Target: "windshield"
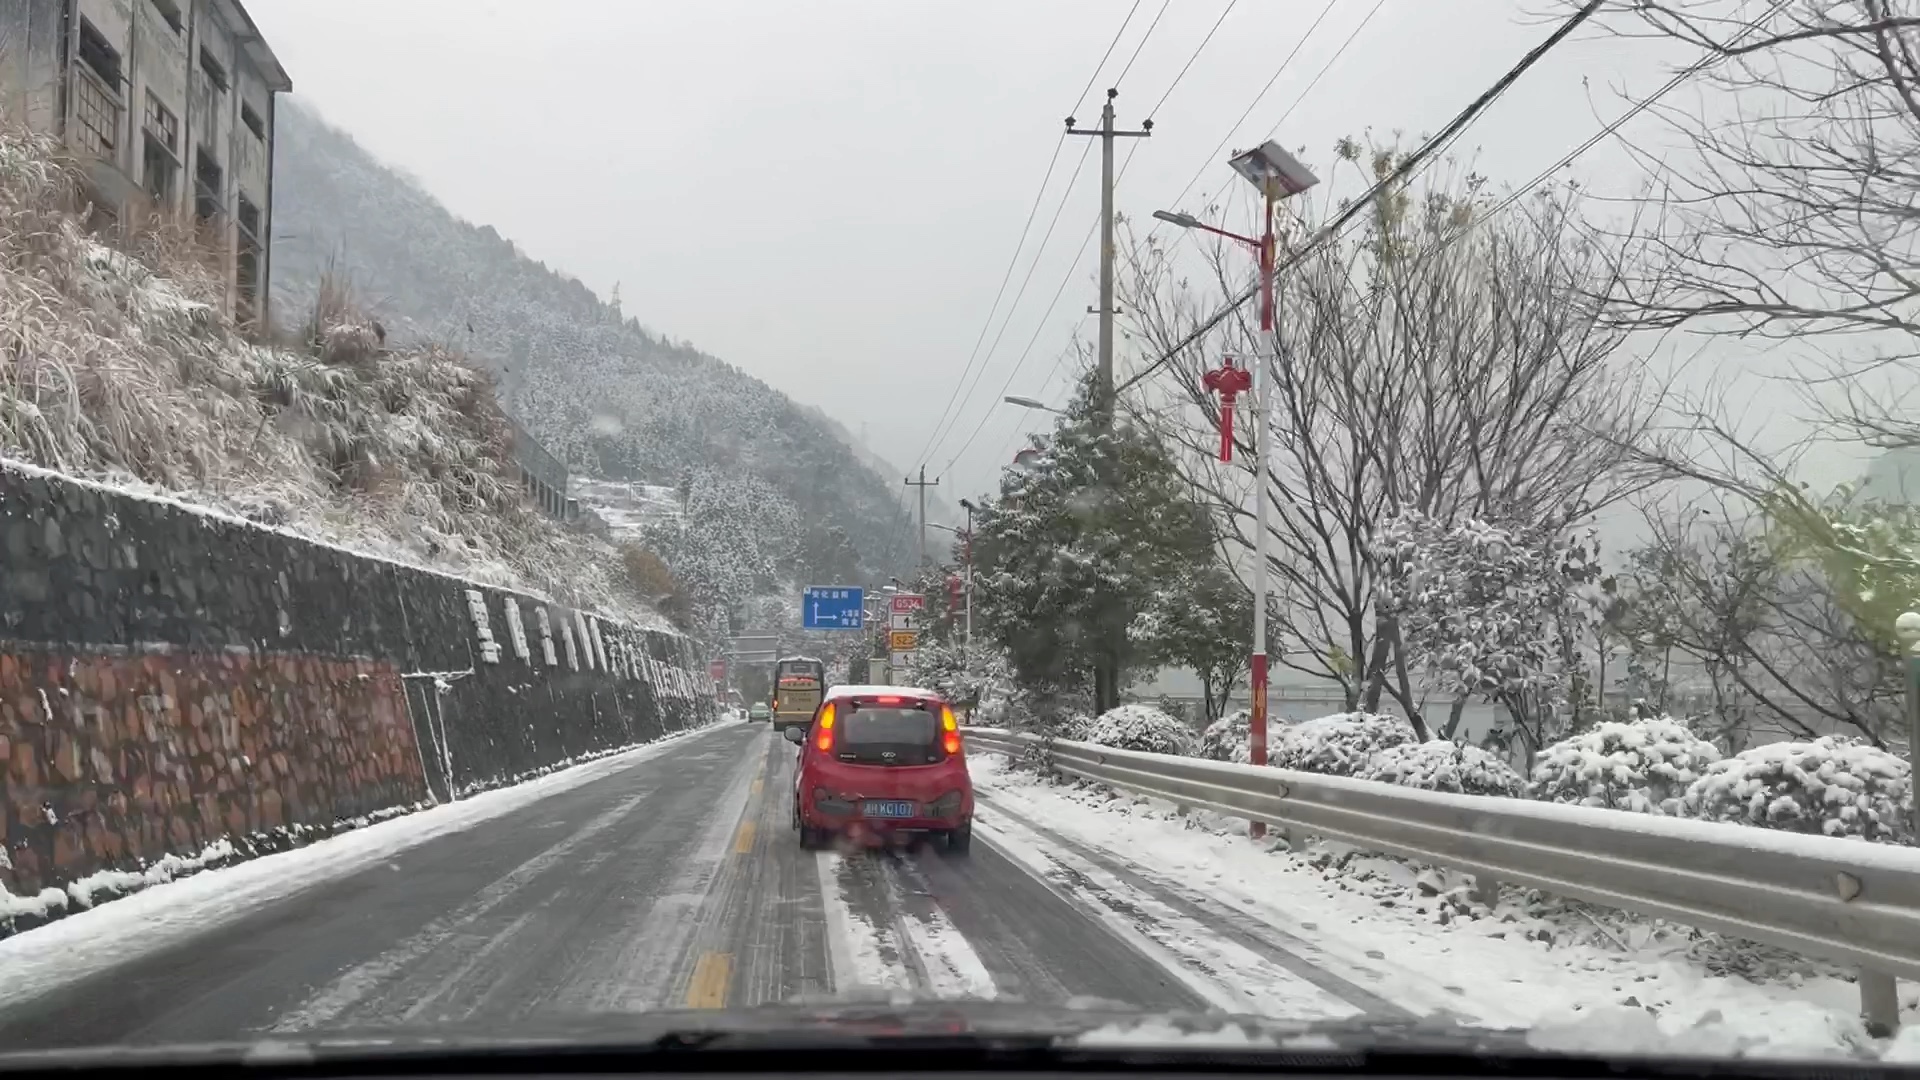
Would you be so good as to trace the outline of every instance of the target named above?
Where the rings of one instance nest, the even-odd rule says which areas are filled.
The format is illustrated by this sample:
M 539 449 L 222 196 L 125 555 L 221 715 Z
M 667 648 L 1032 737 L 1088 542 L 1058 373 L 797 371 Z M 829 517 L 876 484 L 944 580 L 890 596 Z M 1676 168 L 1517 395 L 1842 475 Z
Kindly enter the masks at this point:
M 651 1023 L 912 1032 L 916 1024 L 1178 1042 L 1196 1016 L 1258 1020 L 1253 1040 L 1462 1040 L 1583 1052 L 1920 1060 L 1920 264 L 1920 0 L 1234 0 L 776 3 L 771 0 L 0 0 L 0 1051 L 370 1038 L 496 1041 L 635 1037 Z

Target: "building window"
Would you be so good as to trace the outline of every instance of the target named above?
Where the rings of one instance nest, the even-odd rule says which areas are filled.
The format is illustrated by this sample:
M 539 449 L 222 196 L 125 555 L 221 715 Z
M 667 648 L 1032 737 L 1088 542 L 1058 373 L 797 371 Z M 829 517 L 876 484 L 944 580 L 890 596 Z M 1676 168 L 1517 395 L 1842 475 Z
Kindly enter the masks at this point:
M 241 120 L 256 138 L 264 142 L 266 138 L 265 126 L 261 118 L 250 105 L 243 103 L 241 107 Z
M 144 122 L 146 130 L 168 151 L 178 153 L 178 121 L 174 114 L 149 90 L 146 95 Z
M 179 167 L 178 151 L 178 119 L 149 90 L 146 95 L 143 131 L 143 184 L 148 195 L 159 204 L 170 204 L 174 198 Z
M 175 0 L 150 0 L 153 7 L 160 16 L 174 32 L 179 33 L 183 31 L 183 21 L 180 7 Z
M 201 146 L 196 153 L 195 180 L 195 214 L 201 221 L 212 221 L 224 211 L 223 190 L 223 170 L 208 150 Z
M 119 92 L 121 68 L 119 55 L 96 28 L 83 18 L 80 24 L 79 58 L 83 63 L 74 70 L 74 104 L 77 140 L 82 149 L 110 161 L 116 158 L 121 106 Z
M 114 49 L 92 23 L 82 17 L 79 40 L 79 56 L 83 63 L 96 74 L 110 92 L 117 97 L 121 81 L 121 61 L 119 53 Z
M 237 197 L 238 241 L 236 259 L 237 315 L 241 323 L 251 322 L 255 316 L 259 295 L 259 273 L 260 251 L 259 233 L 260 215 L 256 206 L 242 194 Z
M 225 93 L 228 88 L 227 77 L 223 66 L 203 47 L 200 53 L 200 65 L 208 82 L 220 93 Z

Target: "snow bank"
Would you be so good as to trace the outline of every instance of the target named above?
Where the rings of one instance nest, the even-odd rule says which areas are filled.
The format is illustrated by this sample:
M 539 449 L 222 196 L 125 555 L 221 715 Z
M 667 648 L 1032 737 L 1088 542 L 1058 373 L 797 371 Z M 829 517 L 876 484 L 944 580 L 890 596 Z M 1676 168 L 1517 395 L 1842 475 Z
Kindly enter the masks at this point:
M 1910 764 L 1897 756 L 1854 739 L 1828 735 L 1808 742 L 1783 742 L 1756 747 L 1711 764 L 1684 792 L 1684 811 L 1692 817 L 1796 832 L 1900 844 L 1911 843 L 1913 795 Z
M 1540 750 L 1527 789 L 1531 797 L 1545 801 L 1659 814 L 1675 812 L 1675 802 L 1720 754 L 1714 745 L 1696 736 L 1684 724 L 1667 715 L 1630 722 L 1605 722 Z
M 1361 775 L 1369 769 L 1375 756 L 1386 749 L 1412 743 L 1417 739 L 1413 727 L 1401 718 L 1362 712 L 1353 712 L 1326 716 L 1279 728 L 1280 737 L 1272 743 L 1269 764 L 1275 767 L 1348 777 Z

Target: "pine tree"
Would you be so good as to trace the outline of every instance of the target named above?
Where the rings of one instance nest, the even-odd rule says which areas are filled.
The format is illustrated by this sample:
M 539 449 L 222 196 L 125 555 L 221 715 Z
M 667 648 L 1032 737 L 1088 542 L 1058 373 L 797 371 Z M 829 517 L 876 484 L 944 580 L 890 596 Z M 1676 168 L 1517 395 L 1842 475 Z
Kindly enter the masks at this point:
M 1207 509 L 1192 500 L 1165 445 L 1153 430 L 1124 418 L 1105 431 L 1094 414 L 1089 384 L 1084 384 L 1062 419 L 1039 466 L 1028 472 L 1006 471 L 1000 498 L 982 508 L 975 536 L 975 633 L 988 635 L 1009 654 L 1020 682 L 1031 689 L 1076 696 L 1092 693 L 1097 709 L 1112 708 L 1128 673 L 1164 659 L 1166 638 L 1129 632 L 1144 613 L 1150 622 L 1171 622 L 1154 614 L 1168 605 L 1188 602 L 1163 587 L 1214 559 L 1214 535 Z

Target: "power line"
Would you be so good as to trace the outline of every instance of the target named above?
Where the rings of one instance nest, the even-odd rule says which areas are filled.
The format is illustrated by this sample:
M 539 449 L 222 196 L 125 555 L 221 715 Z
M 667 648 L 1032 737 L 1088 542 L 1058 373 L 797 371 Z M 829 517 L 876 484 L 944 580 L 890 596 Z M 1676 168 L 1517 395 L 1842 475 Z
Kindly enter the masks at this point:
M 1056 166 L 1066 135 L 1063 130 L 1052 152 L 1042 183 L 1036 193 L 1014 251 L 997 290 L 996 295 L 967 360 L 939 419 L 934 426 L 927 442 L 916 458 L 923 462 L 935 446 L 950 411 L 954 408 L 955 402 L 963 400 L 960 395 L 961 387 L 964 386 L 978 356 L 978 350 L 997 312 L 1007 284 L 1017 263 L 1038 208 L 1045 195 L 1047 185 Z M 1134 0 L 1123 22 L 1110 41 L 1088 82 L 1076 99 L 1073 109 L 1076 113 L 1092 88 L 1138 9 L 1141 0 Z M 1024 292 L 1025 284 L 1024 280 L 1021 289 L 1016 295 L 1008 310 L 1009 316 Z M 1075 179 L 1088 154 L 1084 150 L 1080 162 L 1075 171 Z M 1039 250 L 1036 250 L 1035 257 L 1037 265 Z M 986 355 L 990 357 L 993 351 L 991 347 Z M 1071 179 L 1068 184 L 1069 193 L 1072 185 Z M 1160 13 L 1164 14 L 1165 8 L 1164 4 Z M 1047 235 L 1051 236 L 1051 224 Z M 1041 249 L 1046 245 L 1043 238 Z M 1151 25 L 1148 31 L 1149 36 L 1152 31 Z M 1140 51 L 1136 47 L 1135 56 Z M 1059 217 L 1056 210 L 1055 221 Z M 1159 21 L 1156 15 L 1155 24 Z
M 1001 394 L 995 397 L 1003 396 L 1017 376 L 1039 335 L 1046 325 L 1046 321 L 1056 306 L 1067 285 L 1071 281 L 1073 274 L 1078 267 L 1080 260 L 1084 258 L 1087 247 L 1098 228 L 1098 220 L 1089 229 L 1073 261 L 1069 267 L 1047 308 L 1036 327 L 1035 332 L 1015 364 L 1002 388 Z M 1162 107 L 1185 77 L 1199 56 L 1215 36 L 1226 18 L 1236 6 L 1238 0 L 1230 0 L 1203 38 L 1190 54 L 1181 68 L 1170 82 L 1166 89 L 1149 112 L 1150 117 Z M 942 469 L 943 473 L 951 470 L 952 466 L 978 436 L 990 418 L 991 414 L 991 404 L 967 439 L 949 461 L 947 466 Z M 1137 57 L 1147 37 L 1151 35 L 1155 27 L 1170 4 L 1170 0 L 1166 1 L 1162 6 L 1153 23 L 1149 27 L 1140 44 L 1136 46 L 1133 56 Z M 1137 143 L 1130 147 L 1126 160 L 1122 164 L 1119 171 L 1119 177 L 1123 177 L 1129 166 L 1134 154 L 1138 149 Z M 1061 360 L 1057 360 L 1053 370 L 1047 378 L 1051 380 L 1053 373 L 1058 371 L 1060 363 L 1064 358 L 1064 353 Z M 1132 65 L 1132 58 L 1130 58 L 1127 67 L 1122 73 L 1123 78 Z M 957 413 L 954 418 L 954 423 L 956 427 L 959 419 Z M 1002 333 L 1006 329 L 1007 322 L 1003 320 Z M 989 357 L 995 349 L 989 347 L 988 353 Z M 971 397 L 972 391 L 969 389 L 967 397 Z M 984 366 L 980 374 L 984 375 Z M 1323 19 L 1326 11 L 1322 11 Z M 996 348 L 997 346 L 998 336 L 996 336 Z M 1011 309 L 1009 309 L 1009 318 L 1010 320 Z M 1330 9 L 1332 0 L 1328 3 Z M 1093 85 L 1089 82 L 1089 88 Z M 1279 77 L 1277 72 L 1275 78 Z M 978 380 L 976 376 L 976 387 Z
M 1511 69 L 1404 160 L 1391 173 L 1376 183 L 1272 271 L 1277 275 L 1298 264 L 1327 243 L 1370 206 L 1385 191 L 1398 184 L 1424 162 L 1453 141 L 1468 126 L 1515 81 L 1595 13 L 1605 0 L 1590 0 L 1542 42 L 1534 47 Z M 1188 348 L 1258 294 L 1258 284 L 1238 295 L 1227 306 L 1206 320 L 1172 349 L 1120 385 L 1116 392 L 1131 388 Z
M 1155 116 L 1175 89 L 1183 79 L 1198 57 L 1215 35 L 1227 16 L 1237 4 L 1238 0 L 1230 0 L 1206 35 L 1196 47 L 1161 97 L 1148 112 L 1148 118 Z
M 1016 361 L 1000 391 L 994 396 L 995 400 L 1005 395 L 1040 335 L 1046 327 L 1046 321 L 1058 303 L 1085 253 L 1088 245 L 1100 225 L 1097 217 L 1085 236 L 1077 254 L 1036 326 L 1034 333 Z M 976 426 L 942 471 L 949 471 L 952 465 L 977 437 L 991 416 L 991 404 Z M 1123 176 L 1140 144 L 1136 143 L 1129 149 L 1128 156 L 1119 169 L 1119 175 Z
M 915 456 L 917 460 L 924 461 L 955 403 L 978 356 L 980 347 L 990 329 L 1014 270 L 1036 214 L 1045 194 L 1066 137 L 1063 130 L 1054 148 L 1041 184 L 1034 197 L 1014 251 L 1004 272 L 988 315 L 982 325 L 970 352 L 966 364 L 953 389 L 921 452 Z
M 1122 84 L 1125 78 L 1147 42 L 1151 37 L 1170 5 L 1171 0 L 1163 0 L 1162 5 L 1140 40 L 1136 45 L 1121 73 L 1111 84 L 1117 87 Z
M 1027 271 L 1013 299 L 1004 312 L 1000 326 L 986 352 L 982 354 L 980 367 L 973 375 L 973 380 L 959 396 L 959 406 L 953 413 L 950 424 L 944 431 L 937 427 L 927 449 L 930 453 L 951 434 L 984 375 L 991 359 L 1010 324 L 1011 319 L 1037 268 L 1046 247 L 1073 193 L 1073 184 L 1084 167 L 1094 145 L 1089 139 L 1063 192 L 1045 233 L 1034 251 Z
M 1106 63 L 1140 5 L 1141 0 L 1135 0 L 1117 31 L 1082 91 L 1075 101 L 1073 109 L 1076 114 L 1097 80 Z
M 1294 99 L 1267 134 L 1266 139 L 1270 140 L 1286 120 L 1304 101 L 1321 80 L 1342 57 L 1382 8 L 1385 0 L 1377 0 L 1374 5 L 1356 26 L 1314 77 Z M 1214 149 L 1212 153 L 1171 204 L 1172 208 L 1177 208 L 1187 192 L 1206 170 L 1219 156 L 1220 151 L 1252 110 L 1252 105 L 1247 111 Z M 1155 222 L 1141 242 L 1143 243 L 1150 239 L 1159 229 L 1161 223 Z M 1308 38 L 1314 29 L 1310 26 L 1308 33 L 1295 48 L 1295 54 Z M 1284 70 L 1287 64 L 1283 63 L 1281 70 L 1276 72 L 1273 80 L 1268 83 L 1269 88 Z M 1332 7 L 1330 3 L 1328 9 L 1323 10 L 1321 16 L 1322 20 Z M 1255 99 L 1255 105 L 1267 91 L 1263 89 L 1260 96 Z M 1320 20 L 1316 19 L 1314 27 L 1318 26 Z M 1184 230 L 1181 238 L 1185 238 Z M 1293 58 L 1290 53 L 1289 61 Z
M 1274 72 L 1267 82 L 1225 134 L 1173 201 L 1173 205 L 1178 205 L 1218 156 L 1220 151 L 1278 80 L 1339 0 L 1328 0 L 1327 4 Z

